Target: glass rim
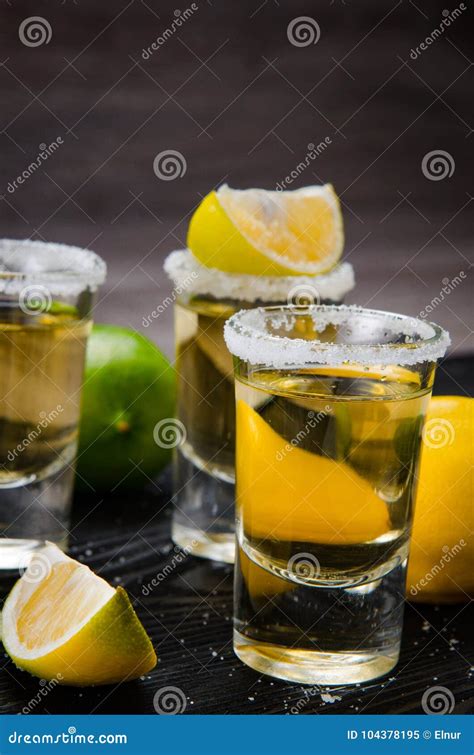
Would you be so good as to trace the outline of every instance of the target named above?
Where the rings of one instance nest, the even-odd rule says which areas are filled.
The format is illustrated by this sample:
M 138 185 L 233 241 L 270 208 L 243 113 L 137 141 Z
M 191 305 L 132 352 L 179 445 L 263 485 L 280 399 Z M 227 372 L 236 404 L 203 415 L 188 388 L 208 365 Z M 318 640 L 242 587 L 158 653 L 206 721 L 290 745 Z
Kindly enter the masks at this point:
M 406 315 L 352 305 L 286 305 L 262 307 L 237 312 L 228 319 L 224 328 L 224 337 L 229 351 L 236 357 L 248 363 L 281 369 L 298 366 L 309 367 L 323 364 L 339 365 L 349 363 L 383 366 L 396 365 L 414 365 L 426 362 L 434 362 L 443 356 L 451 342 L 448 332 L 434 323 Z M 265 330 L 267 319 L 273 317 L 276 324 L 284 326 L 283 319 L 289 315 L 296 317 L 310 314 L 316 326 L 349 324 L 351 317 L 365 317 L 382 320 L 388 332 L 404 336 L 406 340 L 402 342 L 356 343 L 339 343 L 325 342 L 318 339 L 309 340 L 272 334 Z
M 188 248 L 171 252 L 164 261 L 164 269 L 179 294 L 211 296 L 221 299 L 227 299 L 239 301 L 254 301 L 279 302 L 292 300 L 318 302 L 324 299 L 340 300 L 355 287 L 355 278 L 352 264 L 342 261 L 329 271 L 315 275 L 304 274 L 283 276 L 269 275 L 256 275 L 225 272 L 218 269 L 204 266 L 197 260 Z
M 0 293 L 13 294 L 19 293 L 27 286 L 42 285 L 52 294 L 63 295 L 74 294 L 83 289 L 96 290 L 105 280 L 107 268 L 103 259 L 93 251 L 75 246 L 58 243 L 27 239 L 0 239 Z

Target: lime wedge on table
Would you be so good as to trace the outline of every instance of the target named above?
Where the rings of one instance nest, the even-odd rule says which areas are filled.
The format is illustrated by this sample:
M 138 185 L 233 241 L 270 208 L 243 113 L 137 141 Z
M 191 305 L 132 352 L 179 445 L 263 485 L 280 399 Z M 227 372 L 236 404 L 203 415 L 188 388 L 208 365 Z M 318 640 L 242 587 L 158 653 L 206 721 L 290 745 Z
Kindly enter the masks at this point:
M 319 274 L 332 268 L 341 258 L 344 243 L 343 224 L 339 200 L 332 186 L 327 184 L 320 186 L 311 186 L 292 191 L 268 191 L 261 189 L 234 190 L 225 185 L 207 195 L 197 209 L 190 221 L 187 243 L 194 256 L 205 266 L 233 273 L 260 275 L 278 275 Z
M 49 544 L 34 555 L 27 570 L 13 588 L 5 603 L 2 614 L 2 639 L 5 650 L 19 668 L 45 680 L 56 679 L 58 683 L 79 686 L 110 684 L 137 678 L 154 668 L 157 662 L 155 651 L 123 588 L 114 588 L 84 565 L 68 557 L 55 545 Z

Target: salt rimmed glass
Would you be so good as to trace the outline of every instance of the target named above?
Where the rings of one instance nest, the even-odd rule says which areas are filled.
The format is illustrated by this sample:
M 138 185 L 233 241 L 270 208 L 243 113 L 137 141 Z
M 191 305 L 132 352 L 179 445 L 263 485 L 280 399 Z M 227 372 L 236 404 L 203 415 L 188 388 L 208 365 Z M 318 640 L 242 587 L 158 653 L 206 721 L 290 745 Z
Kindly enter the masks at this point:
M 444 355 L 450 336 L 438 326 L 409 317 L 354 307 L 311 306 L 262 308 L 236 313 L 225 326 L 225 341 L 234 358 L 237 413 L 236 468 L 236 515 L 237 549 L 234 604 L 234 648 L 237 655 L 255 670 L 288 680 L 314 684 L 340 684 L 367 681 L 390 671 L 398 662 L 405 596 L 405 579 L 423 423 L 431 392 L 437 359 Z
M 186 429 L 186 437 L 175 453 L 174 468 L 175 504 L 173 515 L 172 534 L 174 541 L 183 547 L 191 548 L 194 554 L 226 562 L 234 562 L 235 417 L 232 357 L 228 352 L 223 339 L 223 330 L 226 319 L 240 309 L 266 303 L 309 302 L 341 302 L 346 293 L 354 287 L 354 275 L 351 265 L 343 263 L 327 274 L 314 276 L 264 276 L 232 274 L 202 266 L 187 249 L 171 253 L 165 262 L 165 270 L 174 283 L 176 358 L 178 389 L 177 416 Z
M 67 546 L 77 444 L 81 389 L 86 343 L 91 326 L 91 314 L 98 286 L 105 280 L 106 264 L 91 251 L 60 244 L 5 239 L 0 242 L 0 434 L 0 569 L 18 569 L 26 566 L 32 553 L 48 539 L 63 548 Z

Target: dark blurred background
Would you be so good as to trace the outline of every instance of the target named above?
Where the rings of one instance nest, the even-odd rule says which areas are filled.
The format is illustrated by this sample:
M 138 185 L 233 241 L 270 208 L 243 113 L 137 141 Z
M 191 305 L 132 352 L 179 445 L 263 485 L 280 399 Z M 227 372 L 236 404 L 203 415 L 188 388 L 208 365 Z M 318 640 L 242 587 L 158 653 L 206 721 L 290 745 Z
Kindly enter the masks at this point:
M 332 181 L 343 202 L 346 229 L 346 256 L 355 265 L 358 286 L 348 300 L 416 315 L 430 306 L 429 316 L 453 333 L 452 353 L 459 355 L 473 348 L 470 267 L 473 258 L 472 10 L 434 0 L 5 0 L 1 3 L 1 236 L 45 239 L 88 246 L 104 256 L 109 266 L 108 281 L 101 294 L 95 317 L 143 330 L 170 353 L 172 350 L 170 307 L 145 330 L 141 321 L 164 300 L 171 288 L 162 273 L 162 262 L 168 251 L 185 245 L 188 219 L 200 200 L 214 186 L 275 188 L 308 155 L 308 146 L 328 138 L 329 146 L 291 183 L 291 188 L 319 182 Z M 173 180 L 161 180 L 152 169 L 156 154 L 170 150 L 181 152 L 184 175 Z M 45 147 L 55 142 L 56 148 L 22 184 L 14 183 Z M 437 172 L 422 165 L 429 152 L 442 152 Z M 300 39 L 287 31 L 294 18 L 310 17 L 304 22 Z M 35 37 L 26 20 L 39 15 L 40 35 Z M 304 24 L 308 24 L 315 40 L 304 36 Z M 143 52 L 161 37 L 158 49 Z

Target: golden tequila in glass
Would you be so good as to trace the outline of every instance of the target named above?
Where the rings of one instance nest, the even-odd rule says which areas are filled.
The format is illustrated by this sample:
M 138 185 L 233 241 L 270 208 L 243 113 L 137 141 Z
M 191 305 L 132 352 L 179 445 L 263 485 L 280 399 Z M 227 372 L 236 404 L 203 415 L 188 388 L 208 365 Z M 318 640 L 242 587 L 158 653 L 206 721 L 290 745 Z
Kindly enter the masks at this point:
M 332 273 L 308 278 L 304 276 L 274 277 L 229 274 L 203 267 L 186 251 L 173 252 L 164 265 L 178 291 L 175 307 L 176 368 L 178 381 L 177 416 L 186 428 L 186 438 L 175 453 L 175 503 L 172 533 L 174 541 L 184 547 L 192 547 L 194 554 L 232 563 L 235 556 L 235 513 L 234 509 L 235 487 L 235 410 L 233 361 L 224 341 L 223 333 L 225 321 L 239 309 L 252 307 L 267 301 L 308 300 L 340 301 L 353 285 L 353 270 L 347 263 L 339 266 Z
M 87 337 L 91 327 L 90 315 L 95 291 L 105 274 L 105 264 L 93 252 L 60 245 L 5 240 L 0 243 L 0 431 L 0 568 L 9 569 L 25 566 L 32 551 L 48 540 L 66 547 L 77 444 L 81 389 Z
M 432 387 L 436 358 L 443 355 L 448 336 L 436 326 L 381 312 L 344 307 L 264 308 L 234 315 L 226 327 L 227 345 L 236 356 L 237 445 L 236 457 L 236 521 L 238 548 L 235 582 L 234 649 L 240 658 L 255 669 L 281 678 L 308 683 L 335 684 L 365 681 L 390 671 L 397 662 L 401 637 L 406 571 L 422 427 Z

